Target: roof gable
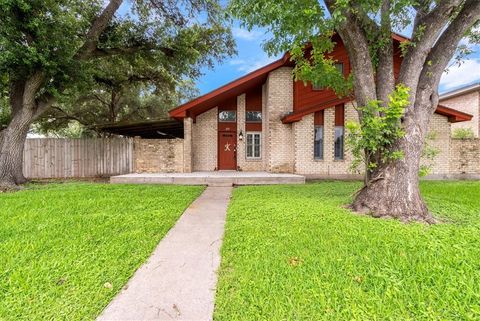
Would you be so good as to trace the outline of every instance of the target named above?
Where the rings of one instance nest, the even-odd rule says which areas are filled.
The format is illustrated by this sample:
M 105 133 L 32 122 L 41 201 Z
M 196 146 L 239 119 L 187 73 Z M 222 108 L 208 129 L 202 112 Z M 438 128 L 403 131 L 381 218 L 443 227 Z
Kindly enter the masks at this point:
M 244 93 L 251 88 L 265 83 L 269 73 L 283 66 L 291 66 L 294 64 L 290 60 L 291 55 L 287 52 L 279 59 L 269 64 L 241 77 L 197 98 L 183 104 L 169 111 L 170 116 L 178 120 L 188 117 L 194 118 L 198 115 L 216 106 L 220 103 Z M 283 123 L 291 123 L 301 120 L 305 115 L 351 101 L 354 99 L 350 97 L 348 98 L 340 98 L 327 101 L 321 101 L 317 105 L 296 111 L 286 116 L 282 120 Z M 457 122 L 470 120 L 473 116 L 448 107 L 439 105 L 435 112 L 438 114 L 448 117 L 450 122 Z M 392 38 L 398 42 L 402 42 L 409 39 L 398 34 L 392 33 Z

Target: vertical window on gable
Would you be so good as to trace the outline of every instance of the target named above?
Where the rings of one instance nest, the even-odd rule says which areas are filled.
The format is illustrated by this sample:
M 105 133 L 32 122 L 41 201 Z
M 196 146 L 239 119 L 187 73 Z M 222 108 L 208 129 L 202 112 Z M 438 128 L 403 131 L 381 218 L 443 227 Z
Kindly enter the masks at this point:
M 335 63 L 335 67 L 343 76 L 344 74 L 344 64 L 342 63 Z M 312 83 L 312 90 L 317 91 L 325 89 L 325 88 L 316 83 Z
M 249 159 L 260 159 L 261 157 L 261 133 L 250 132 L 246 132 L 246 158 Z
M 334 141 L 334 160 L 344 160 L 344 104 L 335 106 L 335 118 Z
M 324 156 L 324 111 L 322 110 L 323 111 L 316 112 L 314 116 L 314 159 L 319 160 L 323 160 Z

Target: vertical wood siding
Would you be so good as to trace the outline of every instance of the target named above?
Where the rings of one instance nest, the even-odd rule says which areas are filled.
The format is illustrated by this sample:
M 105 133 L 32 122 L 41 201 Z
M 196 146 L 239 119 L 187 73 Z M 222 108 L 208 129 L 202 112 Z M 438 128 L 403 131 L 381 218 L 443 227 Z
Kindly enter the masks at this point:
M 28 178 L 68 178 L 97 177 L 124 174 L 133 172 L 133 140 L 126 138 L 76 139 L 46 138 L 34 138 L 26 140 L 23 159 L 24 159 L 23 168 L 24 175 Z

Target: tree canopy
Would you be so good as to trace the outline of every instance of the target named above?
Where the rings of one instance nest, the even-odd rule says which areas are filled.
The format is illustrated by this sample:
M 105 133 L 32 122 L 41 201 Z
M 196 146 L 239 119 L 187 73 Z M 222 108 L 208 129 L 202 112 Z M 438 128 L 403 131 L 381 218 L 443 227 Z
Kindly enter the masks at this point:
M 418 184 L 421 167 L 420 160 L 428 133 L 430 120 L 438 104 L 438 87 L 442 74 L 452 60 L 459 61 L 471 51 L 459 42 L 467 36 L 472 41 L 479 40 L 480 0 L 311 0 L 276 1 L 272 0 L 232 0 L 229 11 L 249 29 L 257 26 L 265 28 L 272 37 L 263 44 L 268 53 L 290 52 L 291 58 L 295 63 L 293 73 L 296 79 L 313 82 L 322 86 L 334 89 L 338 95 L 351 95 L 355 98 L 360 123 L 349 128 L 354 130 L 353 152 L 359 160 L 359 153 L 363 152 L 365 184 L 356 196 L 352 206 L 355 210 L 379 216 L 394 217 L 406 220 L 434 221 L 421 197 Z M 352 71 L 347 80 L 336 69 L 331 54 L 335 45 L 334 34 L 340 38 L 346 48 Z M 412 29 L 410 39 L 401 42 L 402 61 L 398 73 L 394 72 L 392 32 Z
M 234 42 L 222 8 L 217 0 L 191 0 L 181 1 L 141 0 L 125 3 L 121 0 L 52 0 L 38 1 L 16 0 L 0 0 L 0 91 L 3 103 L 6 98 L 10 111 L 6 113 L 9 118 L 7 126 L 0 133 L 0 187 L 9 188 L 25 181 L 21 169 L 23 144 L 31 123 L 39 118 L 54 105 L 60 102 L 68 93 L 81 92 L 99 80 L 98 66 L 105 60 L 113 61 L 117 59 L 119 69 L 123 65 L 127 76 L 131 66 L 138 70 L 142 63 L 158 63 L 159 67 L 155 72 L 157 76 L 163 75 L 165 88 L 180 86 L 185 79 L 198 77 L 202 67 L 208 66 L 234 53 Z

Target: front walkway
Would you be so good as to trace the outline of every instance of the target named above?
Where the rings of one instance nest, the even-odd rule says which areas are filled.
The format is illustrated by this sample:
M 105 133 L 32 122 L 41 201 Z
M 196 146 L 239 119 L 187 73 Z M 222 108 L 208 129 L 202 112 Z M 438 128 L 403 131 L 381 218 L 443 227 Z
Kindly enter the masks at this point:
M 301 175 L 282 173 L 272 173 L 261 171 L 252 171 L 248 172 L 240 171 L 200 171 L 202 172 L 182 173 L 137 173 L 113 176 L 109 179 L 111 183 L 151 184 L 171 184 L 194 185 L 223 186 L 243 185 L 286 184 L 305 184 L 305 177 Z
M 214 306 L 215 289 L 217 280 L 216 271 L 220 263 L 220 248 L 222 241 L 227 208 L 231 193 L 232 187 L 208 187 L 199 198 L 192 203 L 179 220 L 159 244 L 152 255 L 144 265 L 137 271 L 124 288 L 96 320 L 211 320 Z

